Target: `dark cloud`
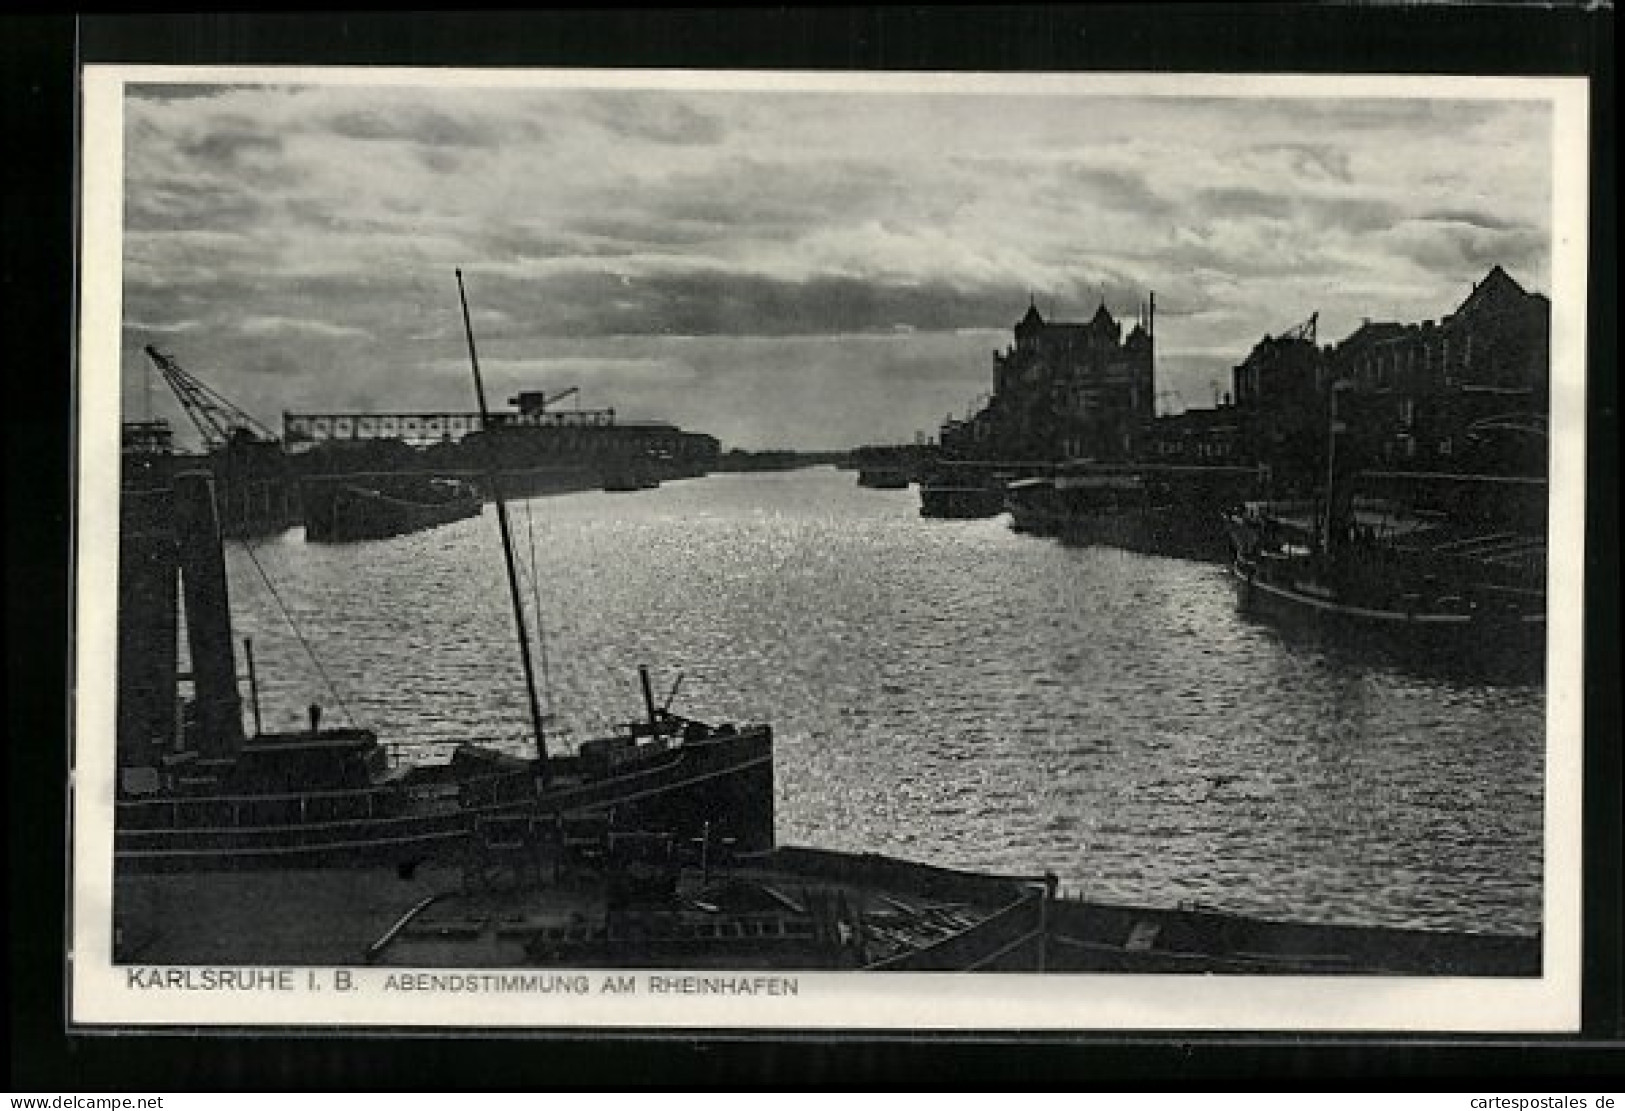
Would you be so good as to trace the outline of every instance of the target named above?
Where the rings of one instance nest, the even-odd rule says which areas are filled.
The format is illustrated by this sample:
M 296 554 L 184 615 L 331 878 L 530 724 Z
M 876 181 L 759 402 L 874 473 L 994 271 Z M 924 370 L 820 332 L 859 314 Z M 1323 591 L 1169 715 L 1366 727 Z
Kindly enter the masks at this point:
M 516 324 L 513 329 L 567 336 L 721 336 L 778 337 L 884 335 L 988 329 L 1007 331 L 1025 310 L 1031 292 L 1047 318 L 1088 320 L 1102 301 L 1130 327 L 1147 292 L 1141 285 L 1121 280 L 1103 282 L 1069 281 L 1061 287 L 1027 291 L 1007 283 L 930 281 L 916 282 L 824 275 L 797 280 L 722 270 L 693 270 L 640 276 L 588 270 L 522 280 L 496 275 L 478 275 L 482 305 Z
M 892 333 L 900 326 L 922 331 L 1001 326 L 1020 292 L 1003 287 L 959 286 L 943 282 L 904 283 L 851 277 L 824 276 L 795 280 L 724 271 L 690 271 L 639 276 L 584 270 L 517 282 L 501 279 L 487 304 L 542 331 L 568 335 L 771 336 L 847 335 L 858 333 Z
M 1213 216 L 1226 217 L 1280 217 L 1285 215 L 1289 203 L 1280 193 L 1247 186 L 1207 187 L 1198 191 L 1196 209 Z
M 362 278 L 310 275 L 293 282 L 270 280 L 248 268 L 212 268 L 173 268 L 174 279 L 132 277 L 126 280 L 125 311 L 128 318 L 151 323 L 161 330 L 189 320 L 210 337 L 231 337 L 240 342 L 244 353 L 263 347 L 353 341 L 370 335 L 403 338 L 418 334 L 437 319 L 433 310 L 439 306 L 441 330 L 449 335 L 456 311 L 454 284 L 449 270 L 436 300 L 422 274 L 386 272 Z
M 1503 103 L 1435 98 L 1349 98 L 1284 99 L 1259 107 L 1258 112 L 1289 121 L 1309 133 L 1336 128 L 1346 139 L 1352 132 L 1423 128 L 1461 129 L 1506 116 L 1509 107 Z M 1313 148 L 1328 149 L 1330 144 L 1314 144 Z M 1310 150 L 1311 144 L 1294 144 Z
M 1501 263 L 1534 289 L 1545 272 L 1544 197 L 1517 169 L 1544 173 L 1539 117 L 1516 106 L 1288 100 L 1118 101 L 1092 117 L 1067 100 L 948 106 L 923 99 L 853 96 L 832 113 L 815 97 L 656 91 L 153 87 L 132 92 L 126 139 L 125 369 L 140 362 L 140 342 L 174 340 L 179 360 L 258 415 L 293 409 L 466 406 L 468 382 L 452 265 L 464 265 L 482 355 L 510 378 L 493 389 L 580 385 L 593 402 L 713 431 L 734 443 L 855 443 L 927 429 L 990 385 L 990 349 L 1004 346 L 1031 293 L 1047 320 L 1088 321 L 1101 301 L 1129 328 L 1149 288 L 1156 288 L 1166 370 L 1195 404 L 1263 332 L 1280 332 L 1318 308 L 1353 313 L 1438 312 L 1437 296 Z
M 1277 143 L 1253 146 L 1243 152 L 1243 157 L 1251 161 L 1273 166 L 1283 171 L 1299 182 L 1328 181 L 1346 183 L 1351 181 L 1350 155 L 1347 149 L 1324 144 L 1300 143 Z
M 743 158 L 724 167 L 607 184 L 592 198 L 592 204 L 543 221 L 494 224 L 467 229 L 470 246 L 488 261 L 549 261 L 574 258 L 610 258 L 626 255 L 689 253 L 720 243 L 790 243 L 826 222 L 831 211 L 857 214 L 907 203 L 894 172 L 884 167 L 848 161 L 803 168 Z
M 1428 212 L 1417 218 L 1424 221 L 1461 224 L 1496 231 L 1535 231 L 1528 223 L 1480 210 L 1462 210 L 1443 210 Z
M 754 235 L 800 232 L 828 221 L 833 212 L 848 219 L 908 199 L 895 171 L 878 162 L 839 158 L 812 165 L 773 161 L 765 158 L 742 158 L 707 170 L 668 174 L 649 181 L 612 186 L 604 193 L 602 212 L 644 212 L 650 224 L 686 226 L 694 233 L 706 228 L 719 233 Z
M 1402 217 L 1404 210 L 1398 205 L 1384 198 L 1350 192 L 1328 195 L 1294 193 L 1289 186 L 1278 190 L 1247 186 L 1227 186 L 1200 189 L 1189 209 L 1192 214 L 1220 218 L 1238 218 L 1292 221 L 1301 226 L 1305 235 L 1319 235 L 1338 230 L 1361 232 L 1380 230 L 1391 226 Z
M 1063 201 L 1077 199 L 1077 193 L 1105 208 L 1148 216 L 1163 215 L 1173 210 L 1173 204 L 1154 189 L 1145 175 L 1121 170 L 1069 164 L 1060 171 L 1060 179 L 1052 195 Z
M 1339 230 L 1356 233 L 1378 231 L 1391 226 L 1402 217 L 1404 211 L 1399 204 L 1380 197 L 1356 195 L 1305 198 L 1293 207 L 1303 217 L 1305 234 L 1314 234 L 1317 229 L 1328 231 Z
M 575 243 L 595 244 L 602 250 L 622 249 L 635 251 L 642 248 L 692 247 L 716 240 L 723 230 L 715 220 L 701 220 L 636 218 L 629 215 L 588 215 L 571 220 L 570 228 L 576 234 Z
M 721 141 L 726 131 L 721 120 L 665 93 L 602 92 L 593 95 L 587 102 L 586 113 L 596 124 L 627 139 L 685 145 L 711 145 Z
M 454 173 L 466 163 L 461 151 L 441 147 L 419 146 L 416 152 L 418 158 L 426 169 L 434 173 L 443 174 Z
M 234 369 L 240 374 L 253 378 L 271 378 L 284 385 L 310 373 L 311 368 L 305 366 L 292 350 L 276 344 L 267 344 L 243 350 L 236 360 Z
M 1163 215 L 1173 210 L 1174 204 L 1142 173 L 1075 159 L 1032 159 L 999 154 L 979 155 L 950 157 L 948 163 L 974 180 L 990 176 L 1006 178 L 1014 185 L 1036 184 L 1036 199 L 1063 212 L 1076 211 L 1080 201 L 1088 201 L 1099 207 L 1125 213 L 1152 216 Z
M 489 264 L 524 264 L 564 258 L 574 259 L 616 256 L 626 253 L 630 243 L 624 240 L 600 240 L 589 234 L 579 234 L 550 226 L 478 224 L 467 229 L 462 237 L 467 246 L 467 258 L 472 262 L 476 260 Z
M 1545 235 L 1533 229 L 1514 227 L 1503 230 L 1462 223 L 1415 221 L 1398 228 L 1386 239 L 1392 250 L 1444 278 L 1480 277 L 1496 264 L 1515 274 L 1543 273 L 1548 247 Z
M 173 178 L 141 183 L 141 187 L 125 190 L 125 228 L 130 232 L 159 231 L 226 226 L 246 227 L 261 212 L 261 201 L 236 185 L 196 179 Z
M 1285 220 L 1221 219 L 1182 225 L 1171 231 L 1162 272 L 1176 274 L 1183 269 L 1219 271 L 1246 284 L 1261 279 L 1295 277 L 1302 279 L 1322 276 L 1337 264 L 1320 245 L 1319 231 L 1301 228 Z
M 133 83 L 125 87 L 127 94 L 132 100 L 159 103 L 217 98 L 243 87 L 231 85 L 140 83 Z
M 263 121 L 238 112 L 210 114 L 205 122 L 167 134 L 150 113 L 127 116 L 126 151 L 129 162 L 128 193 L 141 193 L 150 186 L 169 187 L 177 191 L 196 189 L 200 195 L 231 190 L 265 192 L 296 187 L 302 183 L 301 173 L 288 163 L 286 137 Z
M 324 128 L 339 137 L 359 141 L 416 143 L 430 147 L 449 148 L 465 147 L 486 148 L 533 135 L 534 127 L 530 123 L 511 119 L 499 121 L 469 116 L 458 116 L 446 111 L 404 104 L 389 107 L 361 109 L 332 113 L 323 120 Z
M 266 130 L 264 124 L 245 116 L 221 116 L 215 128 L 201 134 L 186 137 L 178 143 L 178 149 L 183 156 L 209 166 L 232 171 L 243 169 L 281 156 L 285 142 L 280 134 Z

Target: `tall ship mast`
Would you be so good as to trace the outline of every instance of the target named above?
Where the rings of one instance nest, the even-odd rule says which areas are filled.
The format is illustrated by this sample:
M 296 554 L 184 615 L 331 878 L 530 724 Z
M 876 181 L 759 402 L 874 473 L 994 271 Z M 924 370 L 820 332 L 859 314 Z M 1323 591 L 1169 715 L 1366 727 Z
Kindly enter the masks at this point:
M 543 718 L 535 683 L 530 641 L 515 558 L 510 523 L 499 471 L 493 463 L 488 466 L 488 476 L 501 536 L 511 604 L 524 674 L 527 700 L 533 729 L 538 784 L 545 787 L 548 780 L 548 759 Z M 480 370 L 476 343 L 472 326 L 461 268 L 456 270 L 462 316 L 477 400 L 482 424 L 488 426 L 490 415 Z

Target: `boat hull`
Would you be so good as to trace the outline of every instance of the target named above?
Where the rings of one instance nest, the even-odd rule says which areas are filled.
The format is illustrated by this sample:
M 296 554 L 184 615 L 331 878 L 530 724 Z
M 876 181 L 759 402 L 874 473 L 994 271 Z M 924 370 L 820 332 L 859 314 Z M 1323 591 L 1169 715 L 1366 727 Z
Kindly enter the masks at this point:
M 972 519 L 993 517 L 1004 511 L 1005 494 L 1002 486 L 941 485 L 923 484 L 920 489 L 921 501 L 920 513 L 923 517 L 953 519 Z
M 1205 562 L 1224 563 L 1229 550 L 1222 524 L 1216 514 L 1206 515 L 1194 509 L 1174 506 L 1125 509 L 1115 513 L 1080 514 L 1067 517 L 1056 523 L 1052 533 L 1065 544 L 1083 546 L 1105 546 L 1141 553 Z
M 383 490 L 340 482 L 308 482 L 304 494 L 306 539 L 317 542 L 342 543 L 386 538 L 423 530 L 479 515 L 482 505 L 480 498 L 469 488 L 438 500 L 394 496 Z
M 115 869 L 121 872 L 403 866 L 449 853 L 469 840 L 477 817 L 474 813 L 450 812 L 440 815 L 358 821 L 327 825 L 292 825 L 252 828 L 234 827 L 152 830 L 119 830 L 116 836 Z M 488 816 L 523 812 L 523 806 L 486 811 Z
M 910 484 L 910 478 L 907 472 L 900 469 L 880 468 L 868 468 L 860 470 L 857 480 L 859 486 L 877 489 L 906 489 Z
M 657 829 L 681 837 L 710 836 L 734 840 L 742 852 L 771 849 L 774 836 L 772 731 L 763 725 L 742 730 L 733 737 L 682 745 L 601 774 L 537 789 L 532 768 L 444 783 L 422 793 L 414 805 L 367 803 L 375 811 L 398 810 L 402 812 L 355 813 L 364 798 L 379 798 L 379 791 L 344 795 L 346 814 L 311 806 L 311 796 L 286 798 L 290 808 L 280 815 L 268 812 L 268 799 L 237 797 L 121 801 L 116 807 L 115 868 L 122 872 L 389 866 L 409 867 L 427 860 L 454 859 L 470 850 L 483 821 L 514 817 L 548 818 L 589 814 L 609 816 L 616 825 L 636 829 Z
M 1261 543 L 1257 522 L 1229 518 L 1233 557 L 1230 565 L 1242 610 L 1289 635 L 1351 651 L 1369 649 L 1410 664 L 1527 679 L 1537 679 L 1545 662 L 1546 616 L 1542 596 L 1483 583 L 1455 581 L 1419 573 L 1415 568 L 1374 551 L 1347 558 L 1340 574 L 1331 572 L 1309 554 L 1286 555 Z
M 1487 667 L 1537 678 L 1545 661 L 1546 625 L 1545 614 L 1453 614 L 1402 611 L 1361 605 L 1258 579 L 1246 565 L 1233 565 L 1231 571 L 1238 584 L 1240 604 L 1245 612 L 1290 635 L 1348 650 L 1369 648 L 1410 660 L 1451 668 Z
M 676 879 L 679 898 L 610 905 L 612 879 L 571 870 L 554 880 L 548 862 L 476 884 L 447 870 L 426 869 L 409 879 L 376 870 L 341 875 L 309 871 L 188 877 L 132 876 L 115 889 L 117 961 L 169 964 L 368 965 L 436 969 L 634 967 L 717 971 L 843 969 L 930 972 L 954 971 L 1272 975 L 1539 976 L 1541 937 L 1365 925 L 1294 922 L 1199 906 L 1118 906 L 1046 893 L 1041 878 L 976 874 L 882 856 L 787 847 L 714 865 L 708 877 L 690 856 Z
M 737 851 L 767 851 L 773 847 L 775 814 L 772 732 L 767 726 L 753 726 L 729 736 L 687 743 L 603 777 L 574 784 L 561 783 L 542 792 L 537 807 L 545 815 L 601 814 L 611 817 L 615 827 L 668 832 L 680 838 L 709 837 L 733 840 Z

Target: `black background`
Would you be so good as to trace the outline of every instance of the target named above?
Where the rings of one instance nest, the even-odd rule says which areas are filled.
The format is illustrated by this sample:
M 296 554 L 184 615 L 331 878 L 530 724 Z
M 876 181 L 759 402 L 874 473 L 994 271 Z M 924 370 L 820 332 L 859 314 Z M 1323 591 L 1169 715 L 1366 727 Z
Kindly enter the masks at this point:
M 88 16 L 0 16 L 0 73 L 4 73 L 4 184 L 0 373 L 5 379 L 10 1090 L 58 1093 L 304 1088 L 384 1090 L 731 1087 L 1256 1087 L 1443 1087 L 1481 1092 L 1585 1091 L 1625 1072 L 1621 994 L 1621 790 L 1618 633 L 1616 263 L 1613 12 L 1560 8 L 1142 4 L 1051 7 L 645 10 L 463 14 Z M 1325 1036 L 752 1036 L 747 1033 L 633 1039 L 615 1035 L 338 1034 L 72 1033 L 65 1026 L 65 786 L 70 726 L 71 521 L 76 68 L 80 61 L 239 64 L 365 64 L 427 66 L 635 66 L 822 69 L 1452 73 L 1593 77 L 1587 582 L 1585 989 L 1582 1038 L 1397 1038 Z

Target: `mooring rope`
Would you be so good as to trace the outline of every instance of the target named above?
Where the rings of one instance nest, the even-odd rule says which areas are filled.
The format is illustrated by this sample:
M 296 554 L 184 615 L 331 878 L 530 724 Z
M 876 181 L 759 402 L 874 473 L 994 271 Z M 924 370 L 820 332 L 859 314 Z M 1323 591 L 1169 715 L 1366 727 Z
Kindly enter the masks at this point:
M 323 684 L 352 727 L 359 728 L 358 722 L 323 667 L 320 660 L 294 620 L 290 611 L 255 554 L 252 544 L 247 538 L 241 538 L 241 544 L 296 639 L 305 651 Z

